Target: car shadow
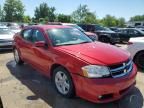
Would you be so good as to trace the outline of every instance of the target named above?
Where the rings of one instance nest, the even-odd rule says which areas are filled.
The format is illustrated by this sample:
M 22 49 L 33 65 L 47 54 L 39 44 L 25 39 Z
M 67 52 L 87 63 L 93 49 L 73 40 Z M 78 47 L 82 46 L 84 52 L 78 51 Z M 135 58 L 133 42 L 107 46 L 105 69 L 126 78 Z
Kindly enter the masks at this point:
M 139 67 L 138 71 L 144 73 L 144 69 L 140 69 Z
M 4 108 L 3 107 L 2 101 L 0 96 L 0 108 Z
M 13 61 L 9 61 L 6 65 L 9 70 L 9 72 L 23 84 L 31 90 L 35 95 L 29 96 L 25 99 L 30 100 L 36 100 L 40 98 L 53 108 L 142 108 L 143 104 L 143 97 L 139 89 L 135 87 L 131 90 L 128 94 L 118 101 L 112 102 L 111 103 L 99 104 L 92 103 L 77 97 L 70 99 L 65 98 L 58 94 L 54 88 L 52 82 L 47 78 L 39 73 L 34 69 L 32 68 L 27 64 L 22 65 L 20 66 L 16 65 L 14 61 L 12 60 Z

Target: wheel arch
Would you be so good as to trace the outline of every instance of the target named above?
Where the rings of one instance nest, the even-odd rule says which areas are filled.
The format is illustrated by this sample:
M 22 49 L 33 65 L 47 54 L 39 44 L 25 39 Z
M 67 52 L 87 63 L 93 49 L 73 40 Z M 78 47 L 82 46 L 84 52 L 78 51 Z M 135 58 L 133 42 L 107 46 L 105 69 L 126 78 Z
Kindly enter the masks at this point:
M 143 52 L 144 54 L 144 50 L 142 50 L 138 51 L 135 55 L 134 54 L 133 61 L 135 61 L 136 57 L 138 54 Z
M 56 67 L 61 67 L 65 69 L 65 70 L 69 72 L 67 68 L 64 66 L 58 63 L 55 63 L 54 65 L 53 63 L 50 69 L 50 78 L 52 79 L 54 69 L 58 68 Z
M 110 38 L 110 36 L 108 35 L 103 35 L 105 34 L 101 35 L 100 34 L 99 39 L 100 39 L 104 37 L 105 38 L 111 39 Z

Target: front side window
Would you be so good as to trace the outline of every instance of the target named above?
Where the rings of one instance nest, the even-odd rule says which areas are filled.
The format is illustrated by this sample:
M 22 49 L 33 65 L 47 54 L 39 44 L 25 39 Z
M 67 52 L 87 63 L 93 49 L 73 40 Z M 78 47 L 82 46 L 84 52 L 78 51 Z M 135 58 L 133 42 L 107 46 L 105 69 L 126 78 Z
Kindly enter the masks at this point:
M 32 42 L 45 41 L 45 40 L 44 36 L 42 32 L 38 30 L 34 30 L 33 33 L 32 38 Z
M 123 35 L 124 34 L 128 34 L 128 30 L 122 30 Z
M 129 34 L 133 35 L 134 33 L 135 35 L 134 31 L 135 30 L 129 30 Z
M 48 36 L 49 36 L 51 41 L 54 46 L 71 45 L 86 43 L 92 42 L 93 41 L 89 38 L 83 33 L 77 29 L 71 28 L 60 28 L 58 29 L 51 29 L 47 30 Z
M 31 41 L 31 34 L 32 30 L 31 29 L 27 29 L 23 31 L 22 34 L 23 38 L 26 40 Z

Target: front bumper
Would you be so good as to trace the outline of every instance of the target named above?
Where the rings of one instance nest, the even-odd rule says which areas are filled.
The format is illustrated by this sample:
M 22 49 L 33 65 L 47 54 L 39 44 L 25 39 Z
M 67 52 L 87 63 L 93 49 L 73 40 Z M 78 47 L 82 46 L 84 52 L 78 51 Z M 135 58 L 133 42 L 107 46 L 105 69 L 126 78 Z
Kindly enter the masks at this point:
M 95 79 L 91 79 L 87 78 L 77 75 L 72 75 L 72 77 L 73 77 L 76 90 L 76 94 L 80 97 L 93 102 L 98 103 L 105 103 L 114 101 L 119 99 L 129 91 L 135 84 L 135 78 L 137 73 L 137 69 L 135 65 L 132 71 L 128 76 L 124 76 L 119 78 L 111 78 Z

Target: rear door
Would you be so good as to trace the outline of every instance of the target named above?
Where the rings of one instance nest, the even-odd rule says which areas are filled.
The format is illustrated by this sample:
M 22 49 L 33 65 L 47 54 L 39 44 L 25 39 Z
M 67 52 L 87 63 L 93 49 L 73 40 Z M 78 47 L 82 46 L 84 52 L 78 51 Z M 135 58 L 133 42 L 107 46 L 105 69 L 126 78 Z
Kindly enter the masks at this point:
M 31 58 L 33 58 L 32 53 L 33 53 L 31 49 L 31 48 L 33 45 L 31 41 L 32 37 L 32 29 L 30 28 L 23 30 L 21 34 L 22 35 L 22 39 L 20 43 L 19 42 L 20 49 L 19 49 L 24 60 L 28 61 L 26 62 L 31 62 Z

